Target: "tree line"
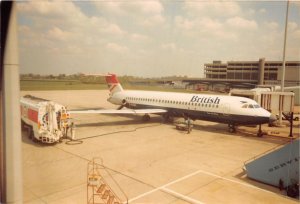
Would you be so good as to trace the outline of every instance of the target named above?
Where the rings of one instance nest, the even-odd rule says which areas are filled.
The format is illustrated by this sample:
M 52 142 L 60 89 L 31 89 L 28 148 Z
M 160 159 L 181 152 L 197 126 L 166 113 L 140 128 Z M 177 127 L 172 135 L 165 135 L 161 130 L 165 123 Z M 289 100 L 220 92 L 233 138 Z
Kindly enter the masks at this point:
M 53 80 L 62 81 L 60 80 L 67 81 L 78 81 L 82 83 L 91 83 L 104 84 L 106 83 L 105 79 L 106 78 L 102 76 L 90 75 L 86 75 L 81 73 L 71 74 L 70 75 L 64 74 L 52 75 L 54 74 L 45 75 L 29 73 L 27 74 L 21 74 L 20 76 L 20 80 Z M 163 83 L 167 81 L 178 81 L 189 78 L 186 76 L 171 76 L 156 78 L 149 78 L 143 77 L 129 76 L 126 75 L 122 76 L 118 76 L 118 80 L 122 83 Z

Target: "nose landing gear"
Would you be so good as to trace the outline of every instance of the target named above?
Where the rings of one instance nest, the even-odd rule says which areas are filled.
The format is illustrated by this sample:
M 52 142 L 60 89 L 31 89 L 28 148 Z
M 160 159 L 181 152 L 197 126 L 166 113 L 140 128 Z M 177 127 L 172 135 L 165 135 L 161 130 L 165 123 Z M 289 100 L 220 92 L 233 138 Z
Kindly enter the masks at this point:
M 262 137 L 264 134 L 261 129 L 261 124 L 259 124 L 259 129 L 257 135 L 258 137 Z
M 236 131 L 236 126 L 233 124 L 228 124 L 228 131 L 231 133 L 235 133 Z M 261 124 L 260 123 L 259 128 L 257 134 L 258 137 L 262 137 L 265 133 L 263 132 L 261 128 Z
M 228 131 L 231 133 L 235 133 L 236 131 L 235 125 L 233 124 L 228 124 Z

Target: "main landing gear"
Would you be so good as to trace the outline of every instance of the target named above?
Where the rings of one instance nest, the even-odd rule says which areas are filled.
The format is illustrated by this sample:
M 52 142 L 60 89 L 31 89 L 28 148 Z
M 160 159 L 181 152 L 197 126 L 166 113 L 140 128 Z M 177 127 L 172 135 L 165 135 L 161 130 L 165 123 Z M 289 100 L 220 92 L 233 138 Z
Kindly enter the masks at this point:
M 231 133 L 235 133 L 236 132 L 236 128 L 234 124 L 228 124 L 228 131 Z
M 174 117 L 171 115 L 167 113 L 163 115 L 164 121 L 166 123 L 173 123 L 174 121 Z
M 149 114 L 145 114 L 142 118 L 142 121 L 147 122 L 150 120 L 150 115 Z

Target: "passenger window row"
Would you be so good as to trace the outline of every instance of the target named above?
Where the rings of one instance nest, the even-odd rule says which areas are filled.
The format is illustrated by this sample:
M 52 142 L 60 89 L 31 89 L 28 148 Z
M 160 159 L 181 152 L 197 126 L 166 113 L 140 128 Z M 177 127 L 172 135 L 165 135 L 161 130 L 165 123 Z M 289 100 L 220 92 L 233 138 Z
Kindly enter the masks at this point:
M 196 103 L 186 102 L 180 101 L 168 100 L 154 99 L 140 98 L 130 97 L 126 97 L 126 100 L 139 101 L 151 102 L 162 103 L 172 104 L 183 105 L 195 106 L 204 107 L 208 107 L 217 108 L 220 106 L 217 104 L 212 104 Z

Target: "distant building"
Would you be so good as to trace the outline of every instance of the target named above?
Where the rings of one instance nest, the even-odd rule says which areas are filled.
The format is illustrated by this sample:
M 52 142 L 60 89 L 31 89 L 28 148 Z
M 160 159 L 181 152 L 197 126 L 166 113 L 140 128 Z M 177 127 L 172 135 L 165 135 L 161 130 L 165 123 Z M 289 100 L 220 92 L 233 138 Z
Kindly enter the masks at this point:
M 213 63 L 208 63 L 204 65 L 205 79 L 210 80 L 233 82 L 238 81 L 243 83 L 260 84 L 280 84 L 282 75 L 282 61 L 266 61 L 263 57 L 257 61 L 230 61 L 223 63 L 220 61 L 213 61 Z M 299 77 L 300 75 L 300 61 L 286 61 L 285 86 L 292 86 L 299 85 L 300 81 Z

